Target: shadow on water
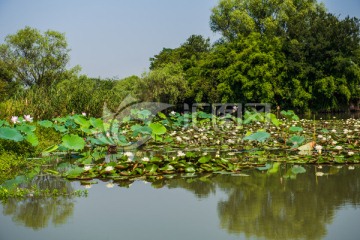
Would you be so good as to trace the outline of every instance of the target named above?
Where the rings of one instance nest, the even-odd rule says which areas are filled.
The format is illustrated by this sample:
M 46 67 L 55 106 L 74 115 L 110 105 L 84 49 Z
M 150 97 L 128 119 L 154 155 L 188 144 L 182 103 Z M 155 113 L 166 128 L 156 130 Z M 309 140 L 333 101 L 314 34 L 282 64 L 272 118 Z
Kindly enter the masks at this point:
M 225 197 L 219 198 L 216 206 L 219 222 L 219 228 L 224 230 L 230 235 L 244 235 L 249 238 L 282 239 L 323 239 L 327 234 L 327 227 L 332 224 L 333 220 L 337 213 L 344 206 L 358 207 L 360 203 L 360 166 L 351 167 L 327 166 L 319 167 L 312 165 L 303 166 L 306 171 L 301 173 L 292 171 L 293 165 L 282 164 L 276 172 L 262 171 L 255 169 L 249 170 L 240 175 L 222 174 L 212 174 L 197 176 L 173 176 L 173 178 L 162 178 L 151 183 L 153 188 L 184 189 L 192 193 L 196 199 L 202 200 L 211 198 L 219 194 Z M 67 219 L 73 215 L 76 204 L 73 198 L 59 197 L 42 199 L 28 198 L 22 201 L 11 199 L 3 205 L 3 215 L 11 215 L 14 222 L 36 230 L 47 227 L 50 221 L 55 225 L 67 224 Z M 40 177 L 34 181 L 40 186 L 49 188 L 55 185 L 72 191 L 71 183 L 60 178 L 49 178 L 45 179 Z M 156 201 L 162 201 L 166 204 L 167 199 L 160 199 Z M 89 195 L 101 194 L 94 191 Z M 121 186 L 125 185 L 120 182 L 114 182 Z M 355 237 L 358 229 L 353 229 Z M 111 191 L 119 192 L 116 187 Z M 126 206 L 133 209 L 137 206 Z M 140 214 L 147 215 L 145 211 Z M 88 226 L 90 230 L 93 226 Z

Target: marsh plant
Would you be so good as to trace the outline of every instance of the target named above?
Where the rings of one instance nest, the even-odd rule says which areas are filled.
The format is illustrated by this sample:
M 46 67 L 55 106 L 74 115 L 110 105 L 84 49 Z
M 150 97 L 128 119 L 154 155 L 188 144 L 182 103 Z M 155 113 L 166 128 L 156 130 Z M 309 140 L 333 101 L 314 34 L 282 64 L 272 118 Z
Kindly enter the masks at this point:
M 355 119 L 325 121 L 300 119 L 293 111 L 281 111 L 278 117 L 263 107 L 257 108 L 253 105 L 249 107 L 245 107 L 239 116 L 239 105 L 230 105 L 221 113 L 214 111 L 210 113 L 196 109 L 196 111 L 179 113 L 167 108 L 172 106 L 167 104 L 135 103 L 131 100 L 121 106 L 118 112 L 113 113 L 105 107 L 102 118 L 89 117 L 86 112 L 33 122 L 31 116 L 17 117 L 0 121 L 0 140 L 14 142 L 26 142 L 35 148 L 42 137 L 35 134 L 37 128 L 50 129 L 59 134 L 55 144 L 42 150 L 42 156 L 52 156 L 61 153 L 71 159 L 64 172 L 54 169 L 53 174 L 72 179 L 90 180 L 96 178 L 121 180 L 141 177 L 156 178 L 169 174 L 186 173 L 226 172 L 239 175 L 244 168 L 261 167 L 270 171 L 275 171 L 277 162 L 324 164 L 350 164 L 358 163 L 360 158 L 358 152 L 360 121 Z M 153 106 L 145 110 L 144 106 Z

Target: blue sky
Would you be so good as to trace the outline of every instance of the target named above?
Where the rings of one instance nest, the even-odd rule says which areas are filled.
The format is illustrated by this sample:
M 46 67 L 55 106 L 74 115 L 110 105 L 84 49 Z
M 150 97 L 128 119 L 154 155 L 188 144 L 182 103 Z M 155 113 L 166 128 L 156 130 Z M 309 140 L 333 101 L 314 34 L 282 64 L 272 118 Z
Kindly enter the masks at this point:
M 132 75 L 139 75 L 148 70 L 149 64 L 149 58 L 160 52 L 163 47 L 174 48 L 180 46 L 191 34 L 199 34 L 209 38 L 213 41 L 217 39 L 217 35 L 211 32 L 209 25 L 210 10 L 219 0 L 90 0 L 0 0 L 0 44 L 6 36 L 12 34 L 23 27 L 28 26 L 44 31 L 50 29 L 65 33 L 70 49 L 71 61 L 69 66 L 80 65 L 83 73 L 91 77 L 112 78 L 122 78 Z M 350 15 L 360 18 L 360 0 L 323 0 L 329 11 L 344 16 Z

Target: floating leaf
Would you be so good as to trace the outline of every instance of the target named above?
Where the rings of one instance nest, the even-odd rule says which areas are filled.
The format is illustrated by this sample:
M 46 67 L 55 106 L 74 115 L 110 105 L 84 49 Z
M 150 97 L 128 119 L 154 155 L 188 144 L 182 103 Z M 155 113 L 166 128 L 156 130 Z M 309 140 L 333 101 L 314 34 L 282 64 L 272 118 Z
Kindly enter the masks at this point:
M 85 143 L 84 139 L 76 135 L 72 134 L 70 135 L 66 135 L 62 137 L 62 145 L 67 148 L 69 149 L 76 150 L 82 150 L 84 148 L 85 144 Z
M 305 141 L 305 138 L 301 136 L 291 136 L 293 137 L 289 138 L 289 142 L 293 145 L 293 149 L 295 147 L 297 147 Z
M 26 134 L 28 134 L 34 132 L 36 129 L 36 127 L 31 125 L 25 124 L 20 125 L 16 126 L 16 129 Z
M 263 142 L 270 137 L 270 134 L 266 132 L 257 132 L 255 133 L 254 133 L 250 135 L 245 137 L 244 140 L 254 140 L 259 142 Z
M 0 139 L 12 140 L 18 142 L 23 140 L 24 138 L 18 130 L 12 128 L 6 127 L 1 127 L 0 130 Z
M 131 125 L 131 129 L 133 132 L 133 136 L 135 137 L 139 135 L 140 134 L 151 134 L 153 130 L 148 126 L 142 126 L 137 124 L 132 126 Z
M 147 165 L 145 169 L 151 174 L 155 174 L 158 168 L 159 167 L 155 164 L 151 164 Z
M 53 123 L 51 121 L 47 120 L 42 120 L 44 121 L 38 121 L 37 124 L 43 127 L 48 128 L 53 127 Z
M 150 123 L 149 126 L 152 130 L 152 133 L 156 135 L 160 135 L 165 134 L 167 130 L 166 129 L 162 124 L 158 123 Z
M 194 173 L 196 171 L 194 167 L 190 166 L 191 167 L 186 167 L 185 170 L 186 173 Z
M 75 168 L 70 170 L 65 174 L 67 178 L 78 178 L 84 171 L 84 169 L 79 167 L 75 167 Z
M 300 132 L 304 130 L 302 129 L 304 128 L 300 127 L 293 126 L 289 128 L 290 131 L 295 132 Z
M 209 156 L 203 156 L 199 158 L 198 161 L 200 163 L 206 163 L 212 158 Z
M 56 125 L 54 127 L 55 130 L 62 133 L 67 132 L 67 128 L 66 127 L 61 125 L 62 126 Z
M 176 169 L 171 165 L 169 164 L 165 165 L 164 167 L 160 168 L 160 170 L 165 171 L 172 171 Z

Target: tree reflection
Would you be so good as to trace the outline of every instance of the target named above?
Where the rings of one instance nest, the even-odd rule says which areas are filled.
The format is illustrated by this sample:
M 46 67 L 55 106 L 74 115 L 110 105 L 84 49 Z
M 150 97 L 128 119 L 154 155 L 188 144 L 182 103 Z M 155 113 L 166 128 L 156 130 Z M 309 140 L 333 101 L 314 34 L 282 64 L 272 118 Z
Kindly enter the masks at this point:
M 334 167 L 324 167 L 321 171 L 329 174 L 322 177 L 316 177 L 316 166 L 306 166 L 307 173 L 296 175 L 296 179 L 284 178 L 289 166 L 283 165 L 277 173 L 273 174 L 263 173 L 259 171 L 248 171 L 249 177 L 225 175 L 217 175 L 211 178 L 211 183 L 200 181 L 188 183 L 189 179 L 178 179 L 169 181 L 168 187 L 181 187 L 194 192 L 196 196 L 203 197 L 219 188 L 226 193 L 228 197 L 218 203 L 218 212 L 221 228 L 225 229 L 231 234 L 244 234 L 248 237 L 254 237 L 269 239 L 320 239 L 326 235 L 326 225 L 331 223 L 337 209 L 346 204 L 356 205 L 360 204 L 360 168 L 350 171 L 345 167 L 341 169 Z
M 3 206 L 3 211 L 4 215 L 12 215 L 15 222 L 22 224 L 27 227 L 30 227 L 36 230 L 46 227 L 50 221 L 55 226 L 66 223 L 67 219 L 73 214 L 74 206 L 74 201 L 70 194 L 69 196 L 65 196 L 42 198 L 38 198 L 30 197 L 23 200 L 13 199 L 9 199 Z M 48 189 L 51 191 L 57 189 L 62 192 L 70 193 L 74 191 L 74 190 L 69 182 L 61 178 L 48 175 L 41 175 L 35 177 L 29 185 L 35 185 L 40 189 Z

